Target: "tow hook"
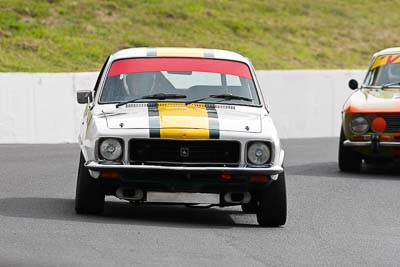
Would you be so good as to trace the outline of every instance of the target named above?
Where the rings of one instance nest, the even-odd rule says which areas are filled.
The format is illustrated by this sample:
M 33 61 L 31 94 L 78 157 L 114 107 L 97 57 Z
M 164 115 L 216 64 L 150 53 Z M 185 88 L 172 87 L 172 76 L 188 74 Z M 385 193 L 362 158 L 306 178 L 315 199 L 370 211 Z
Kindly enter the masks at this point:
M 371 137 L 371 147 L 373 152 L 376 153 L 379 151 L 380 145 L 380 137 L 378 135 L 374 135 L 372 136 Z

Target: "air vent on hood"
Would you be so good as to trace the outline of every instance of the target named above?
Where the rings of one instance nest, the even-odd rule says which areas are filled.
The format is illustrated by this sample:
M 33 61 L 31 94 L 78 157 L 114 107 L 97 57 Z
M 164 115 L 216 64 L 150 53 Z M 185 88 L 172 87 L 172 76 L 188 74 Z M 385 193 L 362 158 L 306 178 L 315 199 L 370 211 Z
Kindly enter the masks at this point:
M 128 108 L 143 108 L 148 106 L 147 103 L 130 103 L 125 106 Z
M 235 106 L 233 105 L 210 104 L 193 103 L 192 102 L 191 106 L 204 107 L 204 104 L 206 108 L 213 108 L 229 110 L 235 110 Z M 126 108 L 144 108 L 153 106 L 157 103 L 130 103 L 126 105 Z M 161 105 L 159 106 L 168 105 L 169 108 L 174 107 L 181 107 L 183 103 L 171 103 L 167 102 L 169 103 L 158 103 Z
M 215 106 L 215 108 L 220 109 L 224 109 L 235 110 L 235 106 L 231 105 L 227 105 L 216 104 L 212 106 Z

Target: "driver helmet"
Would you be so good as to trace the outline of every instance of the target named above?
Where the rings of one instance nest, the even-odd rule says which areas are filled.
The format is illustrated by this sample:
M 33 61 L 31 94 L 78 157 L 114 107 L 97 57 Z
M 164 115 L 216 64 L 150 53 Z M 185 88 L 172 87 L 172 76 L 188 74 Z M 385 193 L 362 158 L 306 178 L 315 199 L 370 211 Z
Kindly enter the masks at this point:
M 156 73 L 152 72 L 139 72 L 137 73 L 130 73 L 124 76 L 124 85 L 125 89 L 129 95 L 133 98 L 134 97 L 140 97 L 146 95 L 151 94 L 154 89 L 156 77 Z

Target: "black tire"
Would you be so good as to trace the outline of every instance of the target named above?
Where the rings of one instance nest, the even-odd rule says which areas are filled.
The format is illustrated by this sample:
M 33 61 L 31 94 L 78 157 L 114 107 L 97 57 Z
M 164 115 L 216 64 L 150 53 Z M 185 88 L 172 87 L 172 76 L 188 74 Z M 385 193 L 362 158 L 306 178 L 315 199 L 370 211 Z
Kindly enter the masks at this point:
M 260 226 L 269 227 L 276 227 L 284 225 L 286 223 L 287 213 L 286 187 L 285 182 L 285 174 L 281 173 L 278 177 L 279 178 L 271 183 L 259 196 L 259 204 L 257 212 L 257 220 Z
M 360 154 L 356 152 L 353 148 L 344 146 L 343 143 L 345 140 L 344 132 L 342 127 L 340 135 L 339 147 L 338 158 L 339 169 L 344 172 L 360 172 L 361 168 L 362 159 Z
M 254 198 L 252 198 L 250 202 L 246 204 L 242 204 L 241 207 L 241 208 L 244 213 L 253 214 L 257 213 L 258 207 L 258 201 Z M 253 194 L 252 195 L 253 197 Z
M 88 169 L 84 165 L 85 160 L 81 152 L 78 173 L 76 190 L 75 201 L 75 210 L 77 214 L 99 214 L 103 212 L 104 208 L 105 198 L 105 194 L 98 182 L 98 181 L 91 177 Z

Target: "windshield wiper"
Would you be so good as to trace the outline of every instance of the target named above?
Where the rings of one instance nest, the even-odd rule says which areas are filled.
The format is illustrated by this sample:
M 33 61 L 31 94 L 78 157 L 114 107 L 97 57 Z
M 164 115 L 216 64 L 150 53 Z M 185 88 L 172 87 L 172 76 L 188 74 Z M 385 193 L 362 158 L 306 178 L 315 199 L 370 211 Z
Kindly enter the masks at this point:
M 173 94 L 155 93 L 157 94 L 146 95 L 141 97 L 118 103 L 116 105 L 117 108 L 123 105 L 124 105 L 135 102 L 139 100 L 146 99 L 155 99 L 159 100 L 172 99 L 180 99 L 185 98 L 188 96 L 181 94 Z
M 380 89 L 383 89 L 388 88 L 392 86 L 400 86 L 400 81 L 396 81 L 398 82 L 393 82 L 385 84 L 384 83 L 381 87 L 380 85 Z
M 224 94 L 210 95 L 206 97 L 201 98 L 192 100 L 185 103 L 187 105 L 191 104 L 192 103 L 198 102 L 209 98 L 219 98 L 223 100 L 241 100 L 251 102 L 253 101 L 253 99 L 245 97 L 235 95 L 226 93 L 228 94 Z

